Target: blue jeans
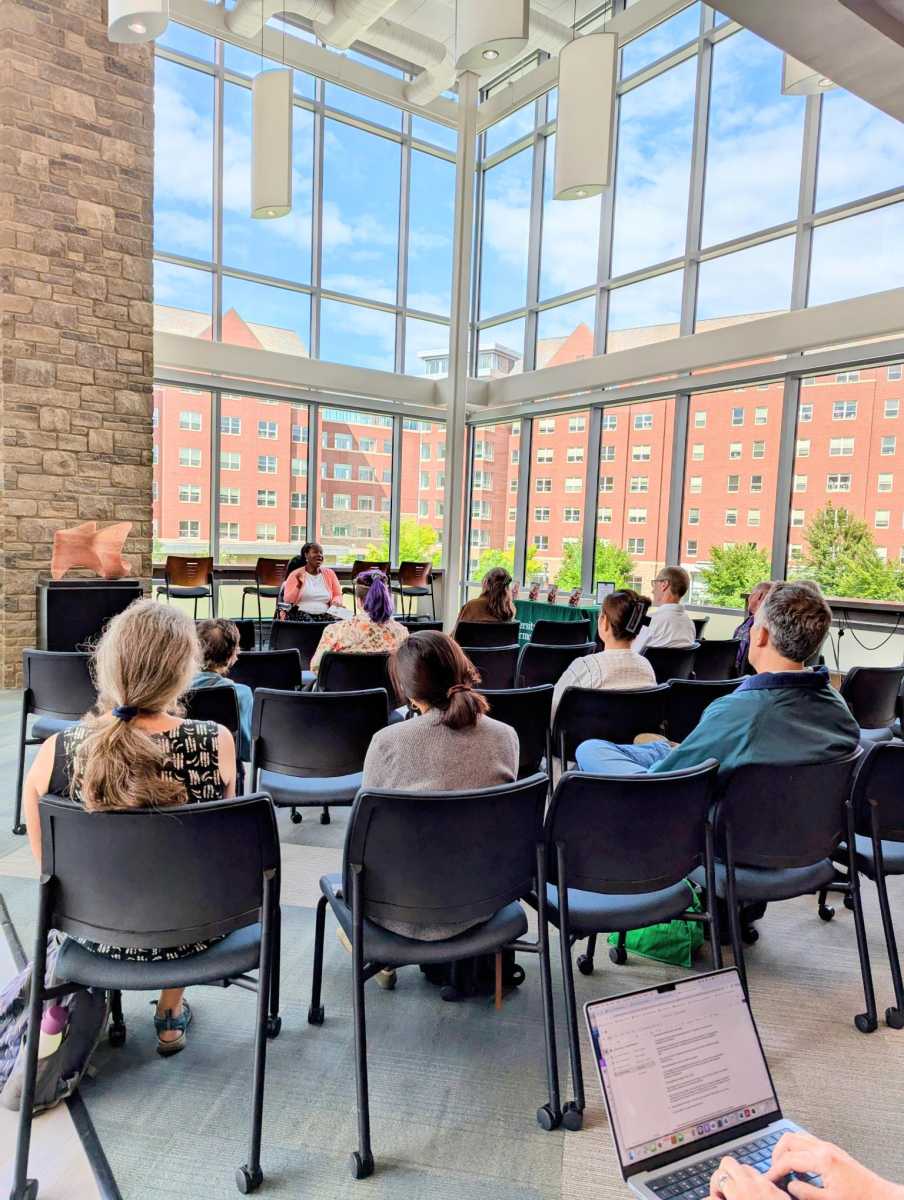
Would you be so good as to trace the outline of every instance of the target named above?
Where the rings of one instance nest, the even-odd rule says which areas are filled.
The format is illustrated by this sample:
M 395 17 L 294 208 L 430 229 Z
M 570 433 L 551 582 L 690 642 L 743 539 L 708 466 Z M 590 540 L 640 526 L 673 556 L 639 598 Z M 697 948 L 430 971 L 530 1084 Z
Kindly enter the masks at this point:
M 645 773 L 648 769 L 668 755 L 673 748 L 666 742 L 649 743 L 642 745 L 621 745 L 606 740 L 592 739 L 582 743 L 576 748 L 575 759 L 579 771 L 599 774 L 628 776 Z

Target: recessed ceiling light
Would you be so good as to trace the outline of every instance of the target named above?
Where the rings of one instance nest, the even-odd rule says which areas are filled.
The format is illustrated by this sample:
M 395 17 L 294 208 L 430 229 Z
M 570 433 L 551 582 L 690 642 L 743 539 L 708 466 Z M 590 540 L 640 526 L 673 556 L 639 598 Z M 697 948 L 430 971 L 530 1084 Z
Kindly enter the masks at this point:
M 497 49 L 489 48 L 482 51 L 482 57 L 488 61 L 493 61 L 499 58 L 500 53 Z
M 823 76 L 818 80 L 818 84 L 819 88 L 824 89 L 828 89 L 834 87 L 833 81 L 827 77 Z
M 143 35 L 147 33 L 147 29 L 146 25 L 140 22 L 131 22 L 128 27 L 130 31 L 138 35 Z

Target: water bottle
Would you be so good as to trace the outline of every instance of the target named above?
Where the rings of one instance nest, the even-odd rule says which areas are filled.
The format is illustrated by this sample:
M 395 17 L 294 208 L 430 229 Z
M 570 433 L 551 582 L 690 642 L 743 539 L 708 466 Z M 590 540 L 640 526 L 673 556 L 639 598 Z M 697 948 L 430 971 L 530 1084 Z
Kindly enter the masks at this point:
M 69 1019 L 68 1009 L 59 1005 L 54 1005 L 46 1010 L 42 1018 L 38 1052 L 38 1061 L 48 1058 L 58 1049 L 65 1035 Z

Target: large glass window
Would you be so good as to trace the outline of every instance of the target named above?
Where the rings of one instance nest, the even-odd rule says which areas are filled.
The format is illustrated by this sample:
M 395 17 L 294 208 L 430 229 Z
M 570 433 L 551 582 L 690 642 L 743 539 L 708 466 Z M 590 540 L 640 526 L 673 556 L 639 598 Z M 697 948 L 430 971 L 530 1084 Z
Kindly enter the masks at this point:
M 904 125 L 856 96 L 839 89 L 826 92 L 822 101 L 816 203 L 817 210 L 822 210 L 869 195 L 904 185 Z
M 533 150 L 528 148 L 486 171 L 483 176 L 484 196 L 483 229 L 481 262 L 480 311 L 483 317 L 524 307 L 526 300 Z
M 393 372 L 395 364 L 395 341 L 396 319 L 394 313 L 324 298 L 321 303 L 320 358 L 328 361 Z
M 520 439 L 520 421 L 474 427 L 472 434 L 472 454 L 471 491 L 469 501 L 469 541 L 468 578 L 477 581 L 492 567 L 502 565 L 513 572 L 518 481 L 520 469 L 518 458 Z M 529 545 L 527 552 L 528 568 L 537 559 L 537 551 Z
M 525 322 L 523 318 L 514 321 L 481 329 L 478 338 L 478 358 L 477 375 L 481 378 L 493 378 L 522 371 L 525 339 Z
M 794 245 L 794 237 L 785 237 L 702 262 L 699 269 L 697 304 L 697 328 L 722 325 L 725 317 L 741 317 L 752 319 L 787 310 L 790 306 Z M 740 279 L 744 279 L 744 287 L 737 286 Z
M 212 399 L 210 393 L 176 385 L 158 385 L 154 387 L 153 442 L 153 560 L 158 563 L 169 554 L 207 554 L 210 547 L 210 490 L 214 476 L 211 467 Z M 181 419 L 188 413 L 193 414 L 190 421 Z
M 640 282 L 611 290 L 609 296 L 607 351 L 614 351 L 661 341 L 668 337 L 679 336 L 682 295 L 683 271 L 672 271 Z
M 538 335 L 536 357 L 536 367 L 553 366 L 593 356 L 594 350 L 594 338 L 596 299 L 595 295 L 568 304 L 541 311 L 538 316 Z
M 430 561 L 439 566 L 442 558 L 442 538 L 446 499 L 446 430 L 444 424 L 404 418 L 402 424 L 401 503 L 399 534 L 399 561 Z
M 224 275 L 222 283 L 222 342 L 308 357 L 310 345 L 310 299 L 307 294 Z
M 155 61 L 155 124 L 154 247 L 158 251 L 209 261 L 212 253 L 213 219 L 214 78 L 210 75 L 159 57 Z
M 817 227 L 813 235 L 809 304 L 816 305 L 904 286 L 904 255 L 900 252 L 904 243 L 904 204 L 895 204 Z
M 555 149 L 556 139 L 554 134 L 546 139 L 541 254 L 540 299 L 574 291 L 596 281 L 598 270 L 597 255 L 600 227 L 600 195 L 579 200 L 559 201 L 554 200 Z
M 455 169 L 454 164 L 430 154 L 413 150 L 411 157 L 408 269 L 408 307 L 422 311 L 448 316 L 450 311 L 451 295 Z
M 327 563 L 351 563 L 355 558 L 388 560 L 392 493 L 392 417 L 352 410 L 324 408 L 320 410 L 320 488 L 319 535 Z
M 686 44 L 698 36 L 700 27 L 700 3 L 695 3 L 626 44 L 622 52 L 622 78 L 628 76 Z
M 588 413 L 584 411 L 576 413 L 557 413 L 553 416 L 534 420 L 532 435 L 532 461 L 530 465 L 527 544 L 536 550 L 536 558 L 527 563 L 526 582 L 548 582 L 569 589 L 580 585 L 585 482 L 589 432 Z
M 213 277 L 209 272 L 157 260 L 154 264 L 154 329 L 159 332 L 165 332 L 212 340 L 212 299 Z

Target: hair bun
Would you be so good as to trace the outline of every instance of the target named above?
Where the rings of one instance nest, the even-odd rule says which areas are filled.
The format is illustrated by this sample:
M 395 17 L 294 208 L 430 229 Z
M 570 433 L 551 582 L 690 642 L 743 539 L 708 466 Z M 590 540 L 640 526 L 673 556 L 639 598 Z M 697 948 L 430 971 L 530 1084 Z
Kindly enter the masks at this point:
M 461 692 L 468 692 L 472 690 L 472 686 L 467 683 L 458 683 L 451 686 L 447 691 L 447 698 L 451 699 L 454 694 Z

